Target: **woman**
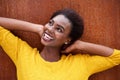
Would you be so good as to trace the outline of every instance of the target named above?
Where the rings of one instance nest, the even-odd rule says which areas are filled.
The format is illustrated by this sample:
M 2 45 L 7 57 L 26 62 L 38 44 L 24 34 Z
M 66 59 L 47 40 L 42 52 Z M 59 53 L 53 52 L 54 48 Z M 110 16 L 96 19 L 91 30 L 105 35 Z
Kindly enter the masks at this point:
M 74 10 L 68 9 L 63 9 L 65 10 L 60 10 L 54 13 L 50 19 L 50 20 L 45 26 L 41 25 L 13 19 L 4 18 L 0 17 L 0 25 L 3 27 L 0 27 L 0 44 L 4 50 L 10 57 L 15 64 L 17 70 L 17 74 L 18 80 L 88 80 L 89 76 L 97 72 L 99 72 L 120 64 L 120 51 L 115 49 L 100 45 L 86 42 L 78 40 L 78 38 L 80 38 L 83 33 L 84 26 L 81 18 Z M 35 48 L 30 47 L 25 41 L 23 41 L 17 37 L 16 37 L 9 31 L 5 29 L 14 30 L 20 30 L 34 32 L 40 35 L 41 39 L 41 42 L 44 46 L 43 50 L 40 52 Z M 90 56 L 89 54 L 79 54 L 79 53 L 74 55 L 70 54 L 72 51 L 76 50 L 86 51 L 90 53 L 94 53 L 95 55 Z M 62 51 L 66 53 L 69 53 L 68 55 L 61 54 Z

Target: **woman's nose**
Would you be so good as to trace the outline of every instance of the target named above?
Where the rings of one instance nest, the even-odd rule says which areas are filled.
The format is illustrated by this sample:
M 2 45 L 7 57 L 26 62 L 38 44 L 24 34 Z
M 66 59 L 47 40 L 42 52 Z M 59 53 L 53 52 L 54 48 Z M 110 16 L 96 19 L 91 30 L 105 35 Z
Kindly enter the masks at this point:
M 49 32 L 53 32 L 54 30 L 54 26 L 48 26 L 47 29 Z

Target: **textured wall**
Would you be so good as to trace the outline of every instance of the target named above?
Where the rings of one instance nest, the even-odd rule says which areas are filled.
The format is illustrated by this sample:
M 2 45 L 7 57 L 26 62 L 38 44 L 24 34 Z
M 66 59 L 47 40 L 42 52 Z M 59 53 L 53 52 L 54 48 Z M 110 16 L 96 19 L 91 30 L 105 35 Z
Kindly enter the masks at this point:
M 85 23 L 85 30 L 82 40 L 90 42 L 102 44 L 110 47 L 120 49 L 120 0 L 0 0 L 0 16 L 14 18 L 32 22 L 35 23 L 45 24 L 49 19 L 50 15 L 55 11 L 59 9 L 62 9 L 68 7 L 75 9 L 84 19 Z M 11 60 L 9 58 L 0 47 L 0 80 L 17 80 L 16 77 L 16 72 L 15 67 Z M 89 80 L 120 80 L 120 66 L 117 66 L 113 68 L 100 73 L 94 74 L 96 75 L 91 76 Z M 14 34 L 22 38 L 22 39 L 27 41 L 32 47 L 37 47 L 40 51 L 42 46 L 40 43 L 39 35 L 38 37 L 36 34 L 20 31 L 19 32 L 13 31 Z

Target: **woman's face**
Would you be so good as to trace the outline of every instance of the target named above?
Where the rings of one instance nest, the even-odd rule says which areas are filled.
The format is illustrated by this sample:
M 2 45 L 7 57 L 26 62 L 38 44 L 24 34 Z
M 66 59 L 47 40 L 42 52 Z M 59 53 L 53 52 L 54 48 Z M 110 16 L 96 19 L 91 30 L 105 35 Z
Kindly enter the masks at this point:
M 45 46 L 55 47 L 58 48 L 56 47 L 60 48 L 65 42 L 71 41 L 70 40 L 69 36 L 68 36 L 71 30 L 71 24 L 69 20 L 63 15 L 57 15 L 57 16 L 50 20 L 45 26 L 45 30 L 42 35 L 41 39 L 41 43 Z

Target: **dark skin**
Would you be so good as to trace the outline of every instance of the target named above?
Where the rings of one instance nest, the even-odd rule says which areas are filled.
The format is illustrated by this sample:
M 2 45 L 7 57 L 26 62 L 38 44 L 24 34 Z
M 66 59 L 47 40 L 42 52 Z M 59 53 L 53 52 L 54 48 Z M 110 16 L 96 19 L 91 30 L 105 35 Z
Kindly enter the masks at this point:
M 71 24 L 69 20 L 65 17 L 63 16 L 65 15 L 59 15 L 57 16 L 52 19 L 54 22 L 54 24 L 53 22 L 51 26 L 51 22 L 47 23 L 45 26 L 38 24 L 36 24 L 24 21 L 13 19 L 0 17 L 0 25 L 7 29 L 12 30 L 20 30 L 32 32 L 39 34 L 41 38 L 41 43 L 45 46 L 42 51 L 41 54 L 42 58 L 47 61 L 52 62 L 54 62 L 60 60 L 61 56 L 60 55 L 61 50 L 60 49 L 63 44 L 68 43 L 70 42 L 71 38 L 69 37 L 68 36 L 71 30 Z M 108 56 L 112 55 L 113 51 L 113 49 L 102 45 L 96 44 L 91 43 L 78 40 L 77 41 L 65 50 L 64 52 L 68 53 L 73 51 L 77 49 L 78 50 L 86 51 L 90 53 L 93 53 L 97 55 L 104 56 Z
M 41 53 L 41 55 L 45 60 L 50 61 L 57 61 L 59 60 L 61 56 L 60 55 L 61 46 L 70 39 L 68 36 L 71 30 L 71 23 L 69 23 L 69 20 L 62 15 L 59 15 L 57 16 L 51 20 L 50 21 L 50 22 L 45 25 L 45 27 L 44 31 L 42 35 L 46 34 L 48 38 L 45 40 L 44 39 L 45 36 L 42 36 L 41 39 L 41 43 L 45 46 Z

